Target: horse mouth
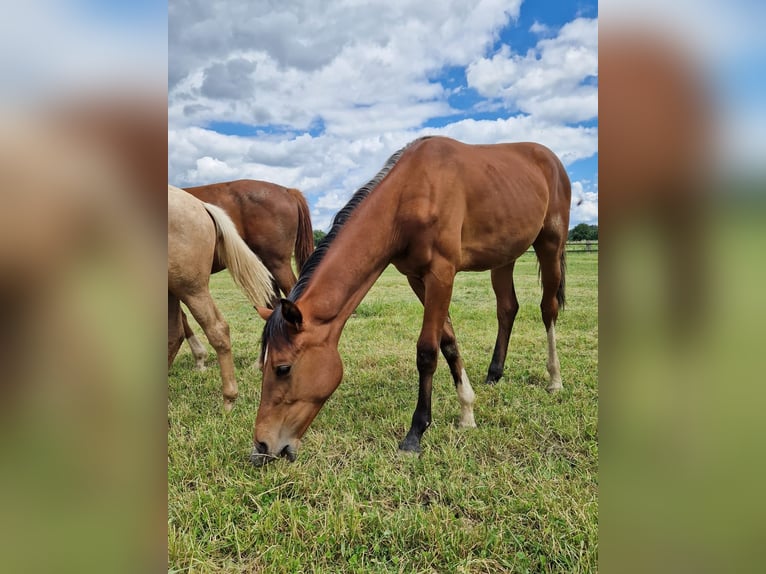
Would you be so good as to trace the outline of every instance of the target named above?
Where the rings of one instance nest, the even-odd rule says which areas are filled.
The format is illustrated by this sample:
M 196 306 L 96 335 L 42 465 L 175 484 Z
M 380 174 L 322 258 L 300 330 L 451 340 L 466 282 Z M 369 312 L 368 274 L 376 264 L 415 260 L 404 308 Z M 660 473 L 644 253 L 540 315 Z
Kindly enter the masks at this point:
M 280 458 L 285 458 L 290 462 L 294 462 L 297 457 L 296 449 L 290 445 L 286 445 L 279 453 L 275 454 L 264 453 L 259 450 L 258 446 L 254 446 L 250 455 L 250 462 L 256 467 L 261 467 Z

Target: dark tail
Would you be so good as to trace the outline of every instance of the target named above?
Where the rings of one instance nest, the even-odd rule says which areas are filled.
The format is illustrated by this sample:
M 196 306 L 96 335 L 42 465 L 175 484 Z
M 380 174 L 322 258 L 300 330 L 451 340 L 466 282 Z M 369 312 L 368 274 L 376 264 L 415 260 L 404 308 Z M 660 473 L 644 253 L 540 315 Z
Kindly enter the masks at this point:
M 564 310 L 566 298 L 565 295 L 565 282 L 566 272 L 566 246 L 562 250 L 560 260 L 561 278 L 559 286 L 557 292 L 557 298 L 560 310 Z
M 298 274 L 307 260 L 314 250 L 313 232 L 309 208 L 305 198 L 299 190 L 288 187 L 287 192 L 295 199 L 298 209 L 298 225 L 294 250 Z

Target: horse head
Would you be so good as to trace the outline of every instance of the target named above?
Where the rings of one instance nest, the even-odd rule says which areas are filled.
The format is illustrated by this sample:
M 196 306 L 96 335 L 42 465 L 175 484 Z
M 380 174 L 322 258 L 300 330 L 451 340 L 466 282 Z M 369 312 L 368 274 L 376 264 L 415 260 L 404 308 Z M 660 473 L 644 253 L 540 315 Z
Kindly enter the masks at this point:
M 267 321 L 262 339 L 261 366 L 263 376 L 261 397 L 256 419 L 254 434 L 254 445 L 250 459 L 255 466 L 261 466 L 283 456 L 294 462 L 303 435 L 325 402 L 342 381 L 343 368 L 336 342 L 332 343 L 327 326 L 306 321 L 297 304 L 284 298 L 274 310 L 258 308 L 259 315 Z

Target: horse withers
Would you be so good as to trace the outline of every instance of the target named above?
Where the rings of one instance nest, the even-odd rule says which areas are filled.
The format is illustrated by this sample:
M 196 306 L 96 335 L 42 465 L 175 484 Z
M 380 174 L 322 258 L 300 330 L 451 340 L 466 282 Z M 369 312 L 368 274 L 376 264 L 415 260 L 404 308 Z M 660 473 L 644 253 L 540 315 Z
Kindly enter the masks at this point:
M 565 243 L 567 238 L 571 192 L 570 182 L 562 163 L 547 147 L 532 143 L 469 145 L 442 136 L 417 139 L 391 156 L 378 175 L 358 191 L 336 216 L 330 232 L 304 266 L 294 290 L 273 311 L 260 307 L 259 312 L 266 321 L 261 348 L 263 386 L 255 427 L 251 460 L 256 466 L 282 455 L 294 460 L 301 438 L 323 405 L 342 380 L 343 368 L 337 343 L 348 318 L 390 262 L 404 275 L 425 308 L 416 350 L 419 385 L 418 400 L 409 431 L 399 449 L 419 452 L 421 437 L 431 422 L 431 389 L 439 348 L 450 369 L 461 407 L 460 426 L 475 427 L 473 411 L 474 393 L 465 371 L 448 312 L 456 272 L 490 270 L 497 303 L 498 334 L 486 381 L 494 384 L 502 375 L 511 330 L 519 306 L 512 281 L 515 261 L 532 245 L 538 257 L 543 291 L 541 309 L 548 342 L 549 392 L 563 388 L 556 349 L 555 322 L 564 301 Z

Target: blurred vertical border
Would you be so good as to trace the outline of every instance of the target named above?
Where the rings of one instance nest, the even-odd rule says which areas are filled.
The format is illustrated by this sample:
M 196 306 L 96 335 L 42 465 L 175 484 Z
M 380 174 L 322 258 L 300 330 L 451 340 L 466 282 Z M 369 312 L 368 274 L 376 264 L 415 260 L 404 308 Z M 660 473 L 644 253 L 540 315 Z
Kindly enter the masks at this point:
M 766 513 L 764 495 L 764 377 L 762 368 L 766 234 L 766 73 L 766 43 L 762 33 L 766 4 L 747 0 L 675 2 L 605 0 L 599 3 L 599 132 L 600 248 L 600 513 L 600 572 L 741 572 L 762 570 L 762 533 L 759 527 Z
M 5 571 L 43 572 L 140 571 L 162 568 L 166 557 L 166 388 L 161 336 L 164 309 L 165 199 L 159 195 L 167 180 L 167 3 L 33 0 L 5 7 L 0 26 L 0 400 L 0 551 Z M 604 572 L 724 572 L 758 570 L 766 503 L 760 489 L 764 482 L 762 337 L 766 196 L 766 109 L 764 3 L 753 0 L 605 1 L 600 2 L 600 224 L 601 228 L 600 359 L 600 570 Z
M 167 4 L 155 2 L 115 2 L 32 0 L 5 6 L 0 21 L 0 285 L 0 555 L 6 572 L 121 572 L 154 571 L 166 567 L 166 389 L 162 339 L 165 304 L 162 294 L 166 246 L 167 120 Z

